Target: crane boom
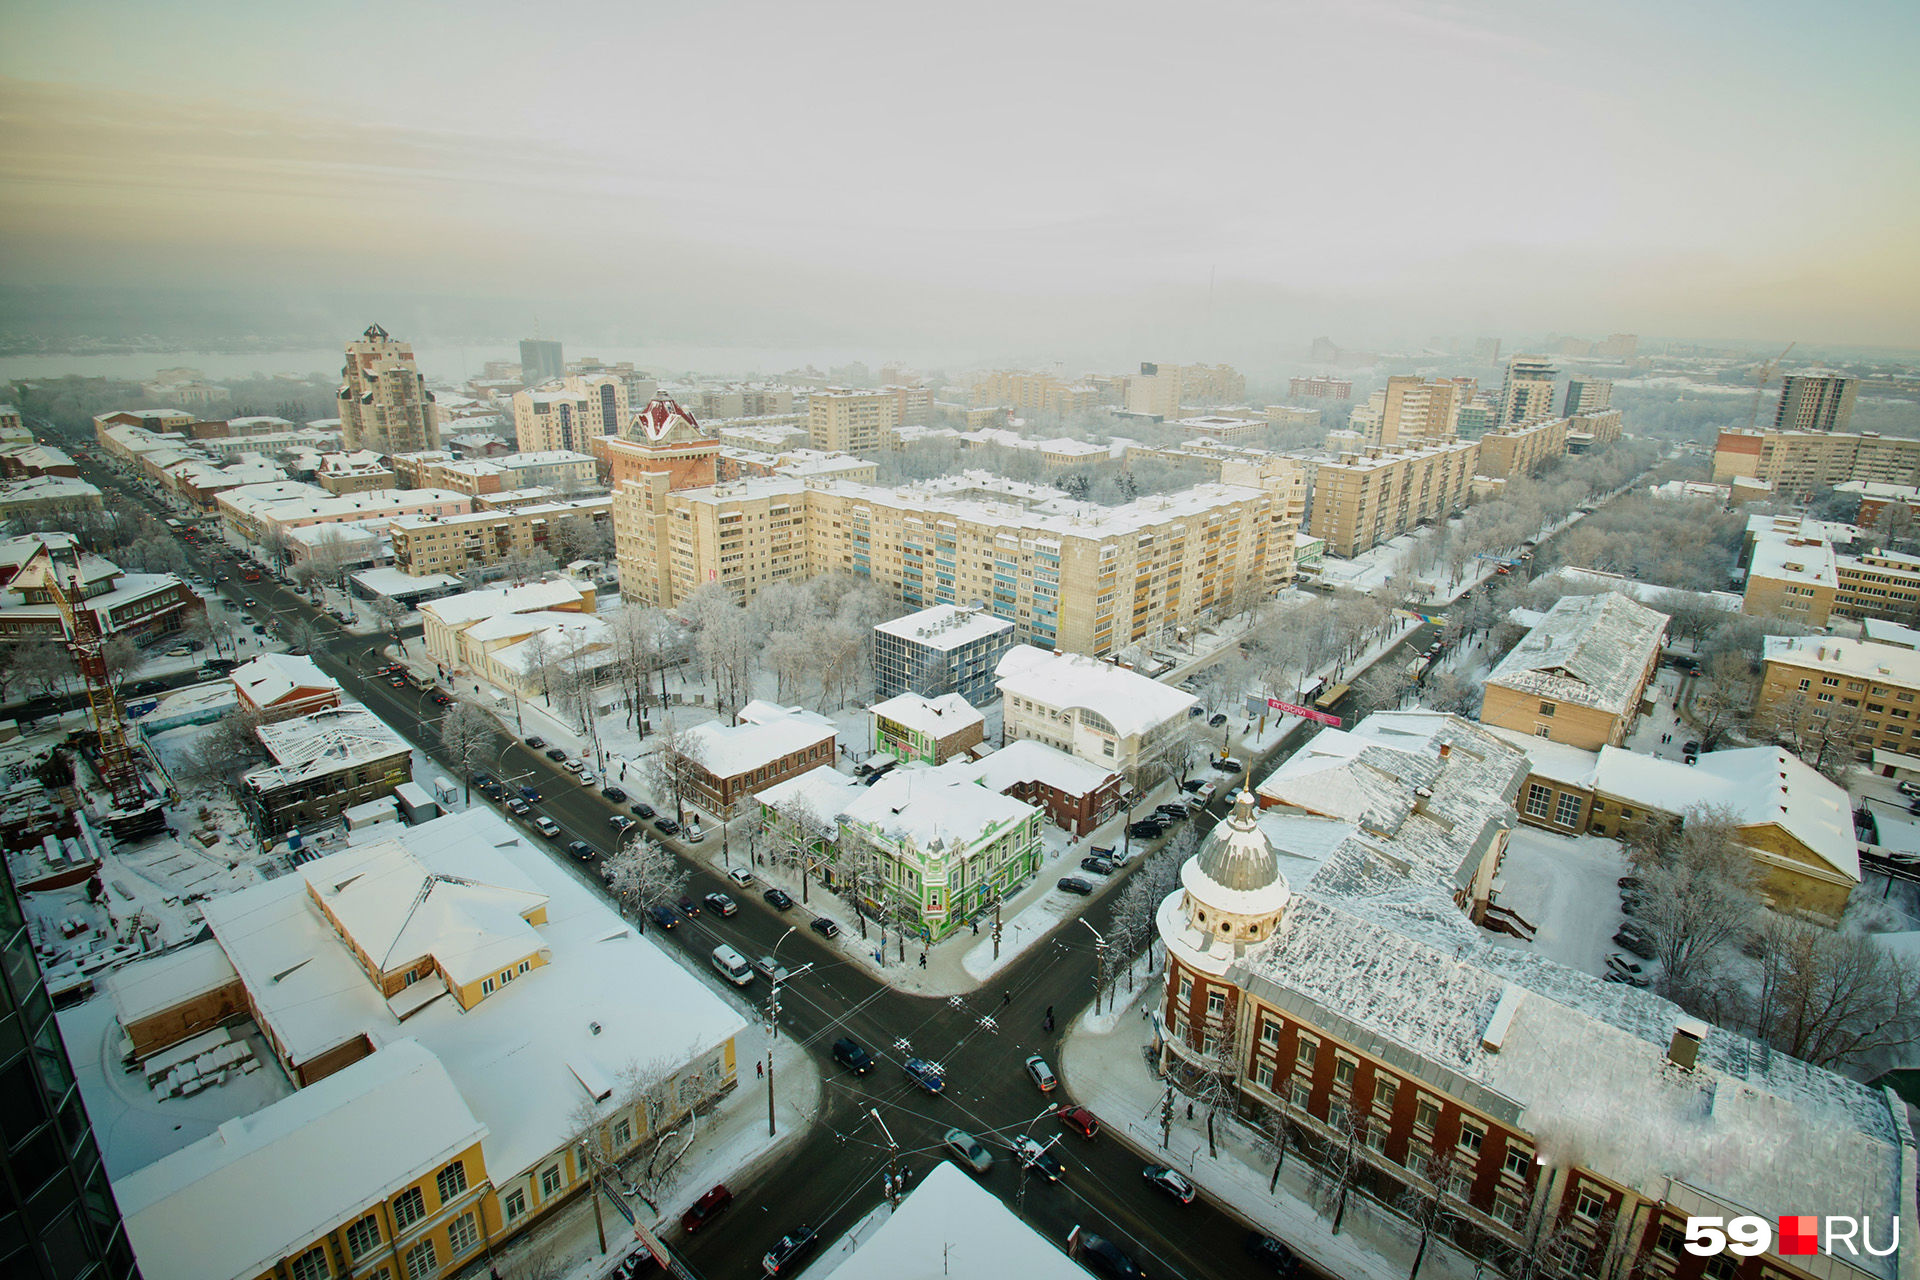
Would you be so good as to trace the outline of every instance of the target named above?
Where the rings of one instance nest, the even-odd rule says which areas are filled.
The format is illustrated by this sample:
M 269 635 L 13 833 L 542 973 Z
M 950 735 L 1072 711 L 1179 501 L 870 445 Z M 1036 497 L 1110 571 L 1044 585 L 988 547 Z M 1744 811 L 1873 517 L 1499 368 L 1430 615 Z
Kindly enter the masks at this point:
M 1751 407 L 1749 430 L 1756 429 L 1761 399 L 1765 387 L 1771 380 L 1780 365 L 1797 345 L 1797 339 L 1789 344 L 1779 355 L 1763 365 L 1757 366 L 1754 374 L 1756 385 Z
M 83 679 L 99 747 L 99 773 L 120 810 L 140 808 L 147 799 L 127 740 L 118 697 L 106 668 L 97 615 L 92 610 L 76 608 L 75 600 L 85 598 L 78 546 L 70 541 L 64 549 L 71 560 L 64 566 L 49 547 L 48 590 L 59 609 L 69 639 L 68 646 Z M 69 576 L 62 582 L 63 568 Z

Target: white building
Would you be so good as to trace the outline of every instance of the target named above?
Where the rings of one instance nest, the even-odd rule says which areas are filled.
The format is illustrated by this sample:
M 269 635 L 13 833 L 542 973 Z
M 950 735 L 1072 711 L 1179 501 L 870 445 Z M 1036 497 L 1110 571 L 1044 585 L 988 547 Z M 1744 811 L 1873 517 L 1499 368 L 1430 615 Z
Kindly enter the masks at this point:
M 997 683 L 1003 699 L 1003 743 L 1025 738 L 1040 741 L 1123 774 L 1138 785 L 1142 775 L 1165 770 L 1164 751 L 1183 727 L 1195 697 L 1116 665 L 1078 654 L 1055 654 L 1023 644 L 1010 649 L 997 666 Z

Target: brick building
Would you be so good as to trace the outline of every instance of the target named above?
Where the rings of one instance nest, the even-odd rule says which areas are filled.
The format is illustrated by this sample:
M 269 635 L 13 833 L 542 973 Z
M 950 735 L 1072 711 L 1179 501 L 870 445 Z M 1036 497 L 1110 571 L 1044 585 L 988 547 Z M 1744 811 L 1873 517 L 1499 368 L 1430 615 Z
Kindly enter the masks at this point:
M 811 711 L 754 700 L 741 707 L 732 726 L 709 721 L 685 731 L 685 766 L 690 800 L 715 817 L 731 818 L 740 802 L 753 793 L 834 761 L 836 754 L 836 729 L 832 721 Z
M 1668 616 L 1614 592 L 1561 599 L 1496 666 L 1486 681 L 1480 720 L 1484 723 L 1592 750 L 1622 743 L 1640 709 L 1646 688 L 1657 666 Z

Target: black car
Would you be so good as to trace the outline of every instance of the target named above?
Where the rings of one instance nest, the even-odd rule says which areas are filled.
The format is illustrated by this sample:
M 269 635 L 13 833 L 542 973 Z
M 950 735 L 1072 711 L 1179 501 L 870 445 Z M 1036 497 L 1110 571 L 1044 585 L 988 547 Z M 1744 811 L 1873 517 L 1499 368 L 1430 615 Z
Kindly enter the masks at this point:
M 665 817 L 659 817 L 652 822 L 656 830 L 665 836 L 674 836 L 679 834 L 680 826 L 675 820 Z
M 1088 856 L 1081 859 L 1080 864 L 1081 869 L 1098 875 L 1109 876 L 1113 874 L 1116 868 L 1114 864 L 1107 858 L 1096 856 Z
M 1146 839 L 1157 838 L 1164 833 L 1165 828 L 1156 822 L 1142 820 L 1130 824 L 1127 829 L 1127 834 L 1133 838 Z
M 1057 883 L 1057 888 L 1064 892 L 1080 896 L 1089 896 L 1093 891 L 1093 886 L 1087 881 L 1077 877 L 1063 877 Z
M 1634 921 L 1627 921 L 1611 940 L 1624 949 L 1643 959 L 1649 960 L 1654 958 L 1655 948 L 1652 936 L 1644 926 Z
M 680 916 L 671 906 L 657 905 L 648 909 L 648 914 L 660 928 L 671 930 L 679 923 Z
M 1109 1280 L 1144 1280 L 1144 1273 L 1132 1259 L 1111 1242 L 1076 1226 L 1068 1236 L 1069 1254 L 1075 1257 L 1089 1270 Z
M 137 695 L 146 695 L 164 691 L 167 687 L 163 681 L 155 680 L 147 680 L 135 684 L 131 687 L 130 692 Z
M 831 939 L 837 936 L 840 931 L 839 926 L 833 920 L 823 917 L 816 917 L 809 924 L 809 928 L 824 938 Z
M 680 898 L 678 904 L 681 913 L 689 918 L 697 917 L 700 913 L 700 904 L 689 895 L 683 894 Z
M 643 802 L 636 802 L 630 806 L 632 814 L 643 819 L 652 819 L 655 815 L 655 811 L 650 805 Z
M 874 1066 L 874 1060 L 871 1054 L 851 1038 L 841 1038 L 832 1045 L 833 1058 L 844 1067 L 858 1075 L 864 1075 Z
M 570 854 L 583 861 L 589 861 L 595 854 L 593 847 L 582 841 L 576 840 L 568 843 L 567 848 Z
M 1257 1232 L 1252 1232 L 1245 1238 L 1245 1250 L 1254 1258 L 1272 1270 L 1273 1274 L 1280 1277 L 1293 1277 L 1299 1272 L 1300 1260 L 1288 1246 L 1276 1238 Z
M 1156 813 L 1161 814 L 1176 820 L 1182 820 L 1189 816 L 1189 811 L 1186 805 L 1178 802 L 1169 802 L 1156 806 Z
M 603 787 L 602 793 L 605 798 L 616 803 L 621 803 L 627 801 L 627 792 L 616 786 Z
M 546 744 L 544 738 L 537 736 L 532 736 L 525 739 L 525 744 L 529 749 L 539 750 L 545 748 Z
M 705 904 L 723 917 L 730 917 L 736 914 L 739 909 L 737 904 L 731 896 L 723 892 L 714 891 L 704 895 Z
M 763 892 L 763 899 L 778 911 L 785 912 L 793 907 L 794 902 L 790 895 L 776 887 L 770 887 Z
M 567 752 L 561 748 L 556 747 L 548 749 L 544 752 L 545 756 L 549 759 L 557 762 L 564 761 L 568 758 Z
M 794 1230 L 782 1236 L 764 1256 L 762 1260 L 763 1271 L 769 1276 L 778 1276 L 791 1274 L 799 1269 L 801 1262 L 812 1253 L 817 1244 L 817 1232 L 803 1224 Z
M 1208 725 L 1216 728 L 1223 727 L 1227 722 L 1228 717 L 1223 713 L 1216 713 L 1208 718 Z

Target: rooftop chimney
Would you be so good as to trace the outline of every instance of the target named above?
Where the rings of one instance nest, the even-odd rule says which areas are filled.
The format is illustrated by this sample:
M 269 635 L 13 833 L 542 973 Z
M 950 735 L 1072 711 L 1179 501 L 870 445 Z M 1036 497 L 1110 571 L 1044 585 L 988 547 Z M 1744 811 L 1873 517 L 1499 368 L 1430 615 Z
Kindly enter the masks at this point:
M 1695 1069 L 1699 1050 L 1710 1029 L 1705 1021 L 1693 1018 L 1683 1018 L 1675 1024 L 1668 1052 L 1668 1060 L 1674 1065 L 1688 1071 Z

